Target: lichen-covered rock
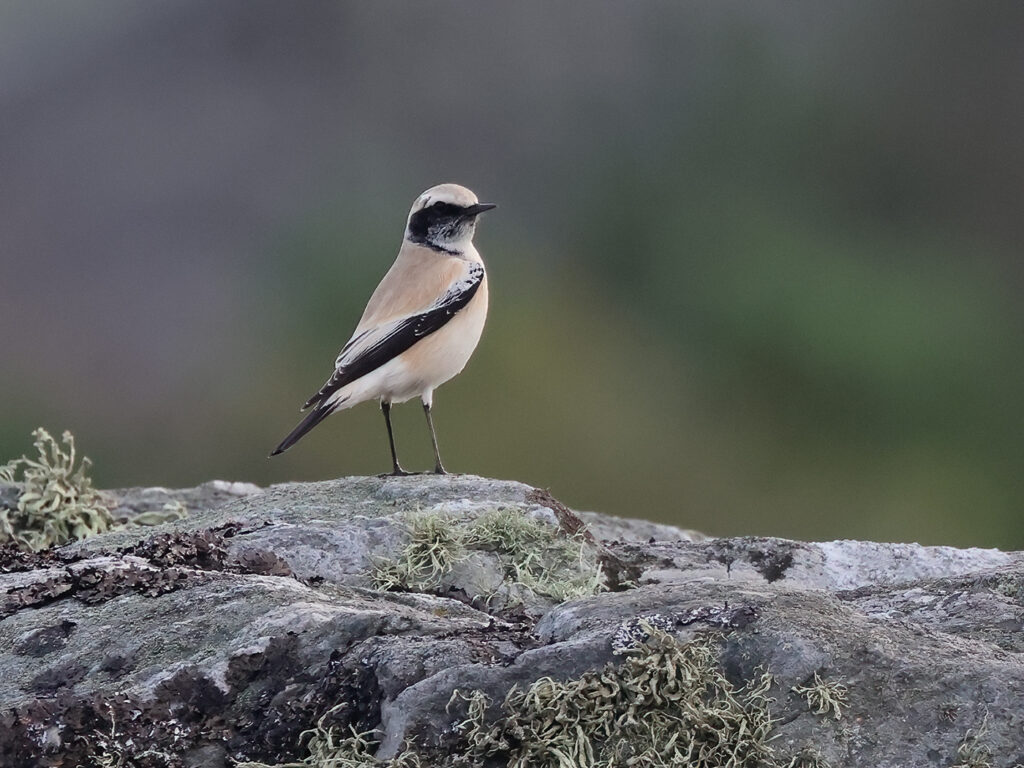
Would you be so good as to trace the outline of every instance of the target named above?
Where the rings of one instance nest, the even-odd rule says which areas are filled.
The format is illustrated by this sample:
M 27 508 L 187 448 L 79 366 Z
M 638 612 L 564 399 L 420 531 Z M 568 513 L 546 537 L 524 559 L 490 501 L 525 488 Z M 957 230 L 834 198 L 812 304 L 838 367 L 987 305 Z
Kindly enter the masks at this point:
M 145 489 L 111 492 L 118 529 L 43 553 L 0 552 L 0 766 L 122 765 L 221 768 L 236 760 L 300 760 L 317 739 L 298 735 L 319 722 L 317 733 L 366 733 L 381 760 L 412 750 L 430 765 L 442 765 L 457 753 L 470 763 L 544 765 L 544 746 L 509 743 L 535 721 L 508 706 L 586 706 L 566 692 L 599 692 L 625 713 L 640 705 L 609 693 L 619 671 L 661 636 L 683 660 L 690 647 L 715 680 L 687 694 L 669 674 L 657 683 L 677 691 L 660 704 L 642 703 L 649 722 L 676 722 L 672 706 L 738 702 L 730 714 L 740 765 L 896 766 L 1013 765 L 1024 762 L 1024 559 L 1019 553 L 857 542 L 805 543 L 763 538 L 712 539 L 662 526 L 589 514 L 578 517 L 548 495 L 520 484 L 470 477 L 358 478 L 260 489 L 246 484 L 213 483 L 187 490 Z M 593 750 L 655 767 L 655 749 L 633 743 L 641 729 L 629 727 L 621 744 L 598 733 L 570 737 L 556 749 Z M 710 728 L 692 711 L 671 747 Z M 582 721 L 611 723 L 616 712 Z

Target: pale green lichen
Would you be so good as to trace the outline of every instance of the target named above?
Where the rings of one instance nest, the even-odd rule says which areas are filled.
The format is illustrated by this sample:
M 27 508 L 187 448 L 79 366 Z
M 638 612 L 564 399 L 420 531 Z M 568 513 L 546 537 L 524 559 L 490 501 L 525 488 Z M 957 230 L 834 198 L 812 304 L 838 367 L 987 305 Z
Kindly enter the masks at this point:
M 555 528 L 515 510 L 496 509 L 485 512 L 470 524 L 465 541 L 467 546 L 491 551 L 498 555 L 505 569 L 506 582 L 560 602 L 596 594 L 606 589 L 604 575 L 592 549 L 581 536 L 570 536 L 562 534 Z
M 408 533 L 408 542 L 397 557 L 379 560 L 371 567 L 370 578 L 377 589 L 425 592 L 436 592 L 456 563 L 472 550 L 491 552 L 496 555 L 504 572 L 504 587 L 512 597 L 524 590 L 563 602 L 567 600 L 595 594 L 605 589 L 604 577 L 591 546 L 581 537 L 564 535 L 555 528 L 513 509 L 495 509 L 484 512 L 474 520 L 467 521 L 432 512 L 408 514 L 404 520 Z M 478 596 L 487 602 L 492 595 Z
M 848 689 L 841 683 L 824 681 L 816 671 L 813 680 L 808 684 L 791 688 L 792 692 L 805 697 L 809 708 L 817 715 L 827 715 L 832 714 L 837 721 L 842 718 L 842 709 L 846 706 Z
M 375 588 L 388 591 L 398 590 L 403 591 L 430 592 L 439 588 L 443 577 L 451 571 L 453 565 L 463 552 L 463 533 L 459 526 L 447 516 L 431 513 L 415 513 L 407 516 L 405 521 L 408 529 L 409 541 L 397 558 L 380 560 L 373 565 L 370 576 Z
M 236 763 L 236 768 L 417 768 L 428 765 L 480 768 L 486 764 L 515 768 L 830 768 L 826 759 L 808 747 L 792 758 L 777 756 L 771 744 L 775 722 L 770 711 L 772 675 L 762 670 L 743 686 L 727 678 L 720 663 L 718 641 L 708 634 L 686 643 L 653 626 L 645 626 L 646 640 L 630 651 L 626 659 L 563 681 L 544 676 L 523 688 L 514 685 L 497 708 L 482 690 L 453 691 L 448 706 L 449 714 L 458 711 L 444 750 L 418 750 L 408 745 L 395 759 L 380 762 L 374 755 L 379 746 L 379 732 L 343 731 L 324 722 L 347 705 L 341 704 L 324 714 L 314 728 L 304 733 L 301 740 L 308 754 L 302 761 L 272 766 L 254 762 Z M 956 768 L 983 768 L 978 764 Z
M 978 728 L 968 730 L 958 746 L 957 753 L 957 761 L 949 768 L 993 768 L 991 750 L 985 742 L 988 732 L 988 718 L 987 713 Z
M 805 748 L 788 763 L 784 768 L 831 768 L 831 765 L 822 755 L 812 748 Z
M 132 517 L 129 522 L 130 525 L 147 526 L 154 526 L 183 519 L 190 515 L 187 506 L 179 500 L 172 500 L 163 504 L 160 510 L 152 510 L 140 513 Z
M 467 544 L 503 553 L 518 559 L 524 558 L 537 549 L 538 545 L 543 546 L 550 544 L 555 537 L 551 526 L 515 510 L 498 508 L 484 511 L 472 523 L 466 537 Z
M 488 718 L 489 701 L 481 692 L 455 692 L 449 704 L 467 703 L 467 715 L 456 726 L 475 765 L 486 759 L 500 759 L 510 768 L 567 768 L 571 766 L 655 768 L 684 765 L 699 768 L 778 766 L 769 743 L 773 722 L 769 711 L 771 675 L 763 672 L 746 686 L 737 687 L 722 674 L 714 643 L 708 638 L 685 644 L 651 626 L 647 642 L 623 662 L 564 681 L 543 677 L 524 689 L 515 686 L 506 696 L 497 719 Z
M 66 430 L 62 436 L 63 449 L 45 429 L 39 427 L 33 433 L 37 457 L 15 459 L 0 467 L 0 482 L 10 483 L 20 487 L 16 509 L 12 510 L 0 507 L 0 543 L 12 541 L 19 547 L 33 551 L 63 544 L 108 530 L 112 524 L 111 512 L 99 492 L 94 489 L 87 473 L 91 463 L 85 456 L 78 462 L 73 436 Z

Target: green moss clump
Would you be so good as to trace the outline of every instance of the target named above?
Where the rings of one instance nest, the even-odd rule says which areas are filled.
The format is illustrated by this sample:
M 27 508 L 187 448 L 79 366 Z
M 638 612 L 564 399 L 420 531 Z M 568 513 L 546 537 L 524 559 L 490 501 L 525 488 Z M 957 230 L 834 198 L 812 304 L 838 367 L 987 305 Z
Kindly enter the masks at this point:
M 12 541 L 20 548 L 35 551 L 63 544 L 108 530 L 113 522 L 109 509 L 87 475 L 91 462 L 85 456 L 78 463 L 73 435 L 65 430 L 62 436 L 63 449 L 45 429 L 39 428 L 32 432 L 38 456 L 34 459 L 24 456 L 0 467 L 0 481 L 17 485 L 20 491 L 16 509 L 0 508 L 0 543 Z
M 804 696 L 811 711 L 818 715 L 827 715 L 831 713 L 837 721 L 842 718 L 842 708 L 846 706 L 847 696 L 847 688 L 840 683 L 823 681 L 816 671 L 812 682 L 806 685 L 792 687 L 792 692 Z
M 563 682 L 545 676 L 524 689 L 515 687 L 505 696 L 498 719 L 487 720 L 489 702 L 481 692 L 454 692 L 451 704 L 461 700 L 469 705 L 466 718 L 457 726 L 474 760 L 503 759 L 509 768 L 565 768 L 569 766 L 664 768 L 683 765 L 698 768 L 777 766 L 769 742 L 773 724 L 767 694 L 773 678 L 766 672 L 746 686 L 737 687 L 722 674 L 713 640 L 703 639 L 684 644 L 652 626 L 648 640 L 620 665 L 612 665 Z

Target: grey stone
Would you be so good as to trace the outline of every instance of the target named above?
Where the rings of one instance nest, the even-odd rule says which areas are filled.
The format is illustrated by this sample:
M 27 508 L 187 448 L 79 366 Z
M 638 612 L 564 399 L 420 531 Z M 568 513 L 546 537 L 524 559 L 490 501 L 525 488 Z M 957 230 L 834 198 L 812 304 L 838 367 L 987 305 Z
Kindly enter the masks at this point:
M 481 601 L 473 596 L 502 588 L 498 558 L 475 550 L 457 563 L 432 594 L 384 593 L 371 589 L 367 572 L 377 558 L 395 556 L 407 542 L 404 514 L 433 511 L 467 521 L 492 508 L 508 509 L 564 530 L 576 530 L 581 520 L 545 494 L 520 484 L 472 477 L 424 477 L 362 478 L 261 488 L 213 482 L 187 490 L 143 489 L 110 492 L 124 521 L 177 500 L 189 509 L 188 517 L 159 525 L 126 527 L 56 550 L 0 564 L 0 765 L 55 766 L 102 755 L 141 761 L 139 743 L 163 752 L 172 765 L 217 768 L 242 759 L 285 760 L 301 756 L 297 735 L 327 713 L 326 725 L 380 730 L 382 759 L 392 756 L 411 741 L 439 760 L 451 743 L 459 706 L 448 708 L 454 690 L 481 691 L 498 703 L 513 685 L 526 686 L 544 675 L 563 680 L 623 659 L 614 651 L 644 639 L 645 616 L 683 641 L 709 633 L 720 641 L 722 666 L 736 682 L 752 679 L 761 667 L 772 671 L 776 754 L 790 756 L 809 749 L 833 766 L 953 766 L 961 740 L 984 724 L 983 744 L 997 767 L 1024 761 L 1024 562 L 1020 553 L 861 542 L 808 543 L 765 538 L 712 539 L 663 526 L 584 513 L 603 559 L 632 580 L 613 591 L 561 604 L 540 597 L 517 607 L 507 600 Z M 815 677 L 846 685 L 848 698 L 840 719 L 815 714 L 795 688 Z

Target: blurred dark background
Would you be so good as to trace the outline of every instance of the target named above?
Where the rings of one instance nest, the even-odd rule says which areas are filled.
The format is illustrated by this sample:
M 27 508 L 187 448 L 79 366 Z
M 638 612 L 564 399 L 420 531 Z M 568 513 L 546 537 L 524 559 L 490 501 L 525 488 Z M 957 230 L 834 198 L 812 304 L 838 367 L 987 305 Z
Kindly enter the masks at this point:
M 71 3 L 28 0 L 0 5 L 0 461 L 30 450 L 33 427 L 74 431 L 100 486 L 193 484 L 216 477 L 266 483 L 385 471 L 388 457 L 382 418 L 371 403 L 330 419 L 286 455 L 269 462 L 267 453 L 298 419 L 297 406 L 322 383 L 372 289 L 397 251 L 408 205 L 424 189 L 441 181 L 459 181 L 502 207 L 483 221 L 477 239 L 493 280 L 490 323 L 470 367 L 436 394 L 436 423 L 449 468 L 543 485 L 572 506 L 654 519 L 722 534 L 752 533 L 807 538 L 849 537 L 1008 547 L 1024 547 L 1024 265 L 1024 3 L 568 2 L 285 3 L 254 0 Z M 397 410 L 398 441 L 406 465 L 426 469 L 431 457 L 420 409 L 414 402 Z

